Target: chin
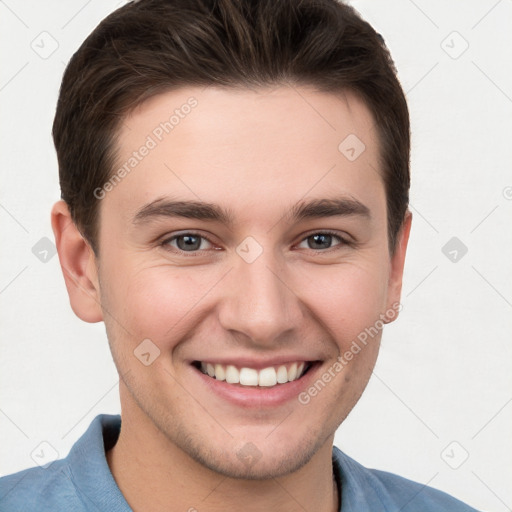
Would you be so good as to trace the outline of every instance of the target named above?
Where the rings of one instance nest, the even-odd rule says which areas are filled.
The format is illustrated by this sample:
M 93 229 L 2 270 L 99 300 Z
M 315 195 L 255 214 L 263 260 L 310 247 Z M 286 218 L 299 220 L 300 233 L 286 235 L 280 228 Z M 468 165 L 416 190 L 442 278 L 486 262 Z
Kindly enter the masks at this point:
M 203 466 L 214 472 L 229 478 L 251 480 L 268 480 L 285 476 L 299 470 L 309 462 L 325 442 L 325 439 L 311 436 L 284 443 L 277 439 L 271 441 L 267 433 L 254 442 L 237 439 L 232 439 L 223 446 L 218 445 L 210 446 L 211 440 L 202 443 L 189 437 L 186 443 L 179 447 L 194 460 Z
M 200 453 L 189 454 L 205 467 L 217 473 L 229 478 L 251 480 L 268 480 L 285 476 L 289 474 L 297 471 L 309 462 L 315 453 L 312 451 L 306 452 L 300 449 L 294 452 L 281 456 L 277 456 L 275 454 L 257 453 L 252 459 L 246 455 L 242 458 L 237 456 L 226 457 L 226 452 L 212 453 L 205 455 Z

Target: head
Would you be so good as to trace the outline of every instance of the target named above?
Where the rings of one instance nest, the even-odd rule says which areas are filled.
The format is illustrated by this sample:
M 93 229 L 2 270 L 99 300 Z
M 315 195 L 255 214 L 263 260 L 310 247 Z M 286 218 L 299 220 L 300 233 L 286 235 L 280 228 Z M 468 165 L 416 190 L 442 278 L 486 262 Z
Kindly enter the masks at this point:
M 72 308 L 86 322 L 104 321 L 120 380 L 123 415 L 150 426 L 192 459 L 217 472 L 236 477 L 267 478 L 288 473 L 303 466 L 329 441 L 359 398 L 368 381 L 378 353 L 383 324 L 397 318 L 410 217 L 407 210 L 409 183 L 409 122 L 407 106 L 390 57 L 381 37 L 350 7 L 333 1 L 185 1 L 145 0 L 123 6 L 102 21 L 71 59 L 64 75 L 53 130 L 59 163 L 62 200 L 53 208 L 52 221 Z M 284 365 L 291 383 L 256 387 L 222 383 L 201 371 L 217 366 L 217 378 L 230 366 L 248 369 L 243 378 L 269 378 Z M 256 463 L 247 464 L 243 450 L 257 452 Z M 294 375 L 294 365 L 302 368 L 303 376 Z

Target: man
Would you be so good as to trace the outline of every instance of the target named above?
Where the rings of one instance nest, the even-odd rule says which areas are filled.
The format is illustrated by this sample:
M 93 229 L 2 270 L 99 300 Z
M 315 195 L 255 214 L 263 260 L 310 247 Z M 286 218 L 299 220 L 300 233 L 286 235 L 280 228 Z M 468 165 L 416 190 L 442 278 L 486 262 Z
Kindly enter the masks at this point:
M 335 1 L 143 0 L 120 7 L 97 27 L 72 58 L 63 78 L 53 131 L 59 161 L 62 198 L 52 209 L 52 224 L 71 305 L 78 317 L 87 322 L 103 321 L 120 379 L 121 417 L 99 415 L 65 459 L 44 468 L 29 469 L 1 479 L 1 510 L 217 511 L 243 510 L 380 511 L 466 511 L 475 510 L 443 493 L 388 473 L 366 469 L 333 446 L 334 434 L 362 394 L 376 361 L 383 325 L 398 317 L 404 263 L 411 222 L 408 206 L 409 174 L 409 119 L 405 99 L 383 39 L 349 7 Z

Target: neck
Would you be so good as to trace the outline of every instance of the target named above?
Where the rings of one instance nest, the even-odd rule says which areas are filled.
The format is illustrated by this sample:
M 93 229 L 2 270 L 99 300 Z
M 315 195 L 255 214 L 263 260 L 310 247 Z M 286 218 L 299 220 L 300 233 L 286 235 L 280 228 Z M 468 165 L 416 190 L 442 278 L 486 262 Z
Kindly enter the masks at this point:
M 282 477 L 265 480 L 247 480 L 230 478 L 206 468 L 194 460 L 162 434 L 148 417 L 133 402 L 123 405 L 121 433 L 115 446 L 106 453 L 108 465 L 117 484 L 128 503 L 134 512 L 146 510 L 159 511 L 199 511 L 203 510 L 228 512 L 240 510 L 241 504 L 246 512 L 277 509 L 288 512 L 311 510 L 322 512 L 335 512 L 339 510 L 339 498 L 332 470 L 332 435 L 307 463 L 297 471 Z

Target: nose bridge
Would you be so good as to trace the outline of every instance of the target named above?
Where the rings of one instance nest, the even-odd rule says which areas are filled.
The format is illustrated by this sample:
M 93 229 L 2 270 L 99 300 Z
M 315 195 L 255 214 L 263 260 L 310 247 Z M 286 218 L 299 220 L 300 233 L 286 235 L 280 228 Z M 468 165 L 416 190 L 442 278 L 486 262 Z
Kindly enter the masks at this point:
M 285 282 L 286 278 L 279 261 L 271 250 L 264 250 L 256 259 L 244 258 L 244 254 L 235 260 L 235 265 L 230 275 L 230 281 L 225 285 L 229 287 L 221 306 L 220 321 L 224 329 L 243 333 L 253 341 L 259 344 L 271 344 L 282 334 L 296 327 L 300 320 L 301 312 L 298 298 Z M 241 245 L 239 251 L 247 247 L 254 252 L 254 247 Z

